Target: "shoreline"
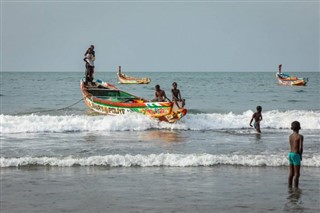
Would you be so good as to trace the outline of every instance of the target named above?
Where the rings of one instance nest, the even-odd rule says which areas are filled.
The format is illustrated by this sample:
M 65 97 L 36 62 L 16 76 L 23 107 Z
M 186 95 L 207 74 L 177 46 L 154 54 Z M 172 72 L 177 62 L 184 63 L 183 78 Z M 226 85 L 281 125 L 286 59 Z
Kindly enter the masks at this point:
M 289 190 L 287 184 L 288 167 L 250 167 L 228 166 L 198 167 L 151 167 L 146 168 L 140 167 L 125 168 L 121 167 L 112 168 L 108 167 L 42 167 L 34 166 L 19 168 L 1 168 L 1 212 L 122 212 L 209 212 L 237 212 L 296 211 L 319 212 L 320 208 L 319 201 L 320 186 L 319 181 L 320 173 L 312 168 L 301 167 L 300 190 Z

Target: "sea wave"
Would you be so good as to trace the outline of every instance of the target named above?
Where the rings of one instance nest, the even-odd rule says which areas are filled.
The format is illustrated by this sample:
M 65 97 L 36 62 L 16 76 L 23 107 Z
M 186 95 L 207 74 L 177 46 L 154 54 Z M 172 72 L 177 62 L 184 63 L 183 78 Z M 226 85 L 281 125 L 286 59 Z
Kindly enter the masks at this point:
M 208 130 L 231 129 L 236 129 L 247 128 L 252 115 L 254 111 L 249 110 L 241 114 L 229 113 L 209 113 L 189 114 L 178 122 L 174 124 L 165 123 L 140 114 L 133 113 L 124 115 L 114 116 L 99 116 L 77 115 L 65 115 L 61 116 L 45 115 L 25 115 L 21 116 L 5 115 L 0 115 L 0 134 L 21 133 L 56 132 L 73 132 L 96 131 L 142 131 L 152 129 L 166 129 L 189 130 Z M 261 123 L 261 128 L 280 129 L 290 129 L 291 122 L 296 120 L 300 121 L 302 129 L 320 130 L 320 111 L 293 110 L 281 112 L 277 110 L 269 111 L 263 112 L 263 120 Z
M 244 166 L 257 166 L 255 167 L 269 166 L 273 167 L 288 166 L 288 162 L 286 154 L 265 155 L 223 155 L 201 154 L 168 154 L 132 155 L 126 154 L 128 155 L 117 155 L 95 156 L 78 158 L 70 156 L 61 158 L 53 157 L 32 157 L 8 158 L 0 157 L 0 164 L 1 168 L 8 167 L 45 166 L 69 167 L 76 166 L 95 166 L 118 167 L 163 167 L 161 166 L 170 167 L 194 167 L 223 165 Z M 315 154 L 308 156 L 304 156 L 302 163 L 303 166 L 312 167 L 320 167 L 320 155 Z

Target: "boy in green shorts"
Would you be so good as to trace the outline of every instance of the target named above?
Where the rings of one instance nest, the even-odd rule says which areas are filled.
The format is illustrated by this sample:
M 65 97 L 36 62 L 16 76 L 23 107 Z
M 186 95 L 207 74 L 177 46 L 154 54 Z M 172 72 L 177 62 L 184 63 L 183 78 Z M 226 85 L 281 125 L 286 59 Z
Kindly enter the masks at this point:
M 295 121 L 291 123 L 291 128 L 293 131 L 289 138 L 290 149 L 290 153 L 288 155 L 289 163 L 289 167 L 288 186 L 292 188 L 292 183 L 294 179 L 294 186 L 298 188 L 299 183 L 300 169 L 302 159 L 303 145 L 303 135 L 298 134 L 300 129 L 301 129 L 299 121 Z

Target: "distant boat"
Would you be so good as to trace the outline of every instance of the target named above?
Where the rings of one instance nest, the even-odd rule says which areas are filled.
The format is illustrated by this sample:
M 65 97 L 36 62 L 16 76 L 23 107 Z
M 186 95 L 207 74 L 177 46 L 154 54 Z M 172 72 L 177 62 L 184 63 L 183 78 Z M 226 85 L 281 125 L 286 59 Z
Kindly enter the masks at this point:
M 139 78 L 131 77 L 122 73 L 121 70 L 121 66 L 119 66 L 119 70 L 117 74 L 119 82 L 119 83 L 124 84 L 149 84 L 151 81 L 151 79 L 146 77 L 142 78 Z
M 283 85 L 292 86 L 306 86 L 307 82 L 308 82 L 308 78 L 300 78 L 293 76 L 291 76 L 285 73 L 281 73 L 277 72 L 276 74 L 276 78 L 277 78 L 279 84 Z
M 84 99 L 84 101 L 88 108 L 98 113 L 102 114 L 111 115 L 115 115 L 126 114 L 131 112 L 135 112 L 154 118 L 156 118 L 162 121 L 173 123 L 179 120 L 187 114 L 187 109 L 183 108 L 179 109 L 174 102 L 152 102 L 119 89 L 115 86 L 111 84 L 104 82 L 100 80 L 94 80 L 91 85 L 86 84 L 84 78 L 80 82 L 80 86 Z

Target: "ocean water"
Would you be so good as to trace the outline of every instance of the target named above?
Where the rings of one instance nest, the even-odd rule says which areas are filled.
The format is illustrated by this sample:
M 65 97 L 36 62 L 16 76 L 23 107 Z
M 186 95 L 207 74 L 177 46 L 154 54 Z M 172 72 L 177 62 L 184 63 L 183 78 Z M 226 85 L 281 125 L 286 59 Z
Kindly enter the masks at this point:
M 306 87 L 279 86 L 273 72 L 257 73 L 186 73 L 182 72 L 164 73 L 127 73 L 128 75 L 151 78 L 152 82 L 147 85 L 118 85 L 115 73 L 97 71 L 94 77 L 116 85 L 121 89 L 148 99 L 153 99 L 154 85 L 159 84 L 169 97 L 172 82 L 176 81 L 183 97 L 186 99 L 187 116 L 174 124 L 163 123 L 138 114 L 132 114 L 117 116 L 103 116 L 94 114 L 84 106 L 79 86 L 83 73 L 1 73 L 1 85 L 0 98 L 1 102 L 0 129 L 1 146 L 0 153 L 1 189 L 0 212 L 264 212 L 268 211 L 283 212 L 320 212 L 320 206 L 320 100 L 320 72 L 306 73 L 290 73 L 310 79 Z M 288 138 L 291 133 L 290 124 L 296 120 L 300 121 L 305 141 L 299 189 L 288 189 L 287 184 L 288 167 L 287 156 L 289 148 Z M 262 135 L 256 134 L 253 128 L 248 125 L 257 105 L 261 105 L 263 119 L 261 123 Z

